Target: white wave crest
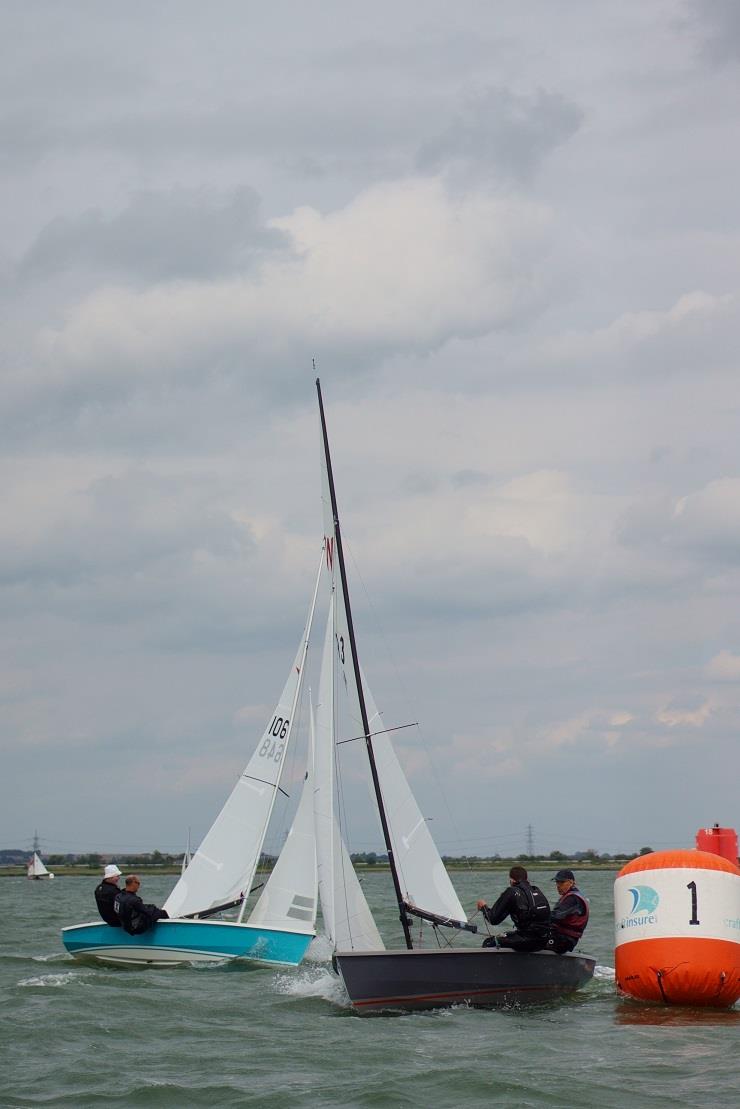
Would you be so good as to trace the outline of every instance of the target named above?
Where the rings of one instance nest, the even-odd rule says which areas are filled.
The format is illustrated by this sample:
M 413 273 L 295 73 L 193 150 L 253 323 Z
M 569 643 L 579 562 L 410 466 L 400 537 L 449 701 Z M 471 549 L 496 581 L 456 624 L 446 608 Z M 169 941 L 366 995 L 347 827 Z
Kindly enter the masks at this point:
M 194 958 L 187 963 L 190 969 L 202 972 L 207 972 L 217 970 L 234 965 L 236 964 L 228 958 L 218 959 L 199 960 Z
M 325 968 L 309 968 L 304 966 L 296 974 L 278 974 L 275 980 L 275 985 L 277 992 L 286 996 L 309 998 L 319 998 L 344 1007 L 348 1005 L 348 998 L 340 978 Z
M 63 973 L 49 974 L 34 976 L 21 980 L 16 984 L 20 987 L 43 988 L 60 988 L 84 976 L 78 972 L 70 971 Z
M 611 981 L 615 980 L 615 968 L 606 966 L 597 965 L 594 970 L 594 979 L 608 980 Z
M 331 960 L 333 949 L 332 945 L 328 937 L 323 934 L 319 934 L 313 939 L 305 956 L 305 961 L 312 963 L 326 963 Z

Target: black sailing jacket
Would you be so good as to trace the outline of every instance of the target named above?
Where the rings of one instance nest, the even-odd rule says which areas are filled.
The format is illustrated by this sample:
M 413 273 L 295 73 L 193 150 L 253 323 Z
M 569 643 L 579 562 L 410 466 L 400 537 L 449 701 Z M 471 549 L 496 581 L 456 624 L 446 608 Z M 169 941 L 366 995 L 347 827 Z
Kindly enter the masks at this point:
M 539 888 L 526 881 L 521 881 L 507 888 L 492 906 L 483 910 L 486 919 L 493 925 L 501 923 L 506 917 L 510 916 L 518 932 L 524 935 L 544 935 L 548 930 L 550 919 L 550 907 L 546 897 Z
M 120 891 L 117 885 L 107 881 L 102 881 L 95 889 L 94 894 L 98 910 L 101 917 L 108 925 L 115 927 L 121 927 L 121 921 L 116 913 L 114 903 L 116 897 Z
M 117 892 L 115 899 L 115 910 L 119 916 L 121 925 L 127 933 L 134 935 L 146 932 L 158 919 L 168 917 L 167 912 L 152 904 L 145 904 L 139 896 L 127 890 Z

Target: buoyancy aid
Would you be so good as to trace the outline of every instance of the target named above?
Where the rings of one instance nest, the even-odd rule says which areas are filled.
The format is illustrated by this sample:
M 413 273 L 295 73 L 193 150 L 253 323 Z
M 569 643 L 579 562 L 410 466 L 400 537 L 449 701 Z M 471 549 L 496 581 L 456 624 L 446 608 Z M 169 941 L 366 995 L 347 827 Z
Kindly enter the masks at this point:
M 549 925 L 551 913 L 549 902 L 546 897 L 538 887 L 525 881 L 515 884 L 514 891 L 517 903 L 517 909 L 511 915 L 518 930 L 524 933 L 536 933 L 546 931 Z
M 575 898 L 579 905 L 579 909 L 562 919 L 554 919 L 552 923 L 553 929 L 559 933 L 575 940 L 580 939 L 588 923 L 589 917 L 589 903 L 577 889 L 572 888 L 560 900 L 560 904 L 571 897 Z

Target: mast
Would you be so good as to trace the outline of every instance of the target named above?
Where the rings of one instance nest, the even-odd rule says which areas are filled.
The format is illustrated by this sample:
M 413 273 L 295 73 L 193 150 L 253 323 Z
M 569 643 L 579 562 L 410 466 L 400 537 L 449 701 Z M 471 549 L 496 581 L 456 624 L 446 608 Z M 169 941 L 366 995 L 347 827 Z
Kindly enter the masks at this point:
M 356 687 L 358 694 L 362 725 L 370 767 L 372 780 L 399 911 L 399 915 L 407 948 L 413 949 L 409 924 L 398 874 L 375 759 L 362 682 L 349 595 L 330 453 L 320 382 L 317 377 L 316 383 L 329 488 L 338 562 Z

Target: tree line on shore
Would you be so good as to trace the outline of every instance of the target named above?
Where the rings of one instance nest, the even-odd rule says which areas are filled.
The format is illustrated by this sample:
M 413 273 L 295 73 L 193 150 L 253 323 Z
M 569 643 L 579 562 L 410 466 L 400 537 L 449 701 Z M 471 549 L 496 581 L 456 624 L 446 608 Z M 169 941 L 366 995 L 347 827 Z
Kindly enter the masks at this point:
M 637 856 L 650 853 L 653 849 L 646 846 L 636 851 L 611 854 L 589 849 L 568 854 L 557 850 L 544 854 L 519 854 L 514 856 L 490 855 L 442 855 L 445 865 L 470 867 L 508 865 L 519 863 L 535 866 L 568 863 L 586 865 L 614 863 L 620 865 Z M 122 869 L 136 870 L 162 867 L 170 868 L 182 866 L 183 852 L 173 854 L 155 850 L 150 852 L 140 853 L 121 852 L 117 853 L 90 852 L 86 853 L 42 853 L 46 865 L 94 868 L 101 867 L 110 862 L 115 862 Z M 351 853 L 352 862 L 361 866 L 387 865 L 388 858 L 386 853 L 371 851 Z M 24 865 L 30 856 L 30 851 L 18 849 L 0 850 L 0 865 L 11 866 Z M 260 860 L 260 869 L 271 869 L 275 861 L 275 856 L 263 854 Z

